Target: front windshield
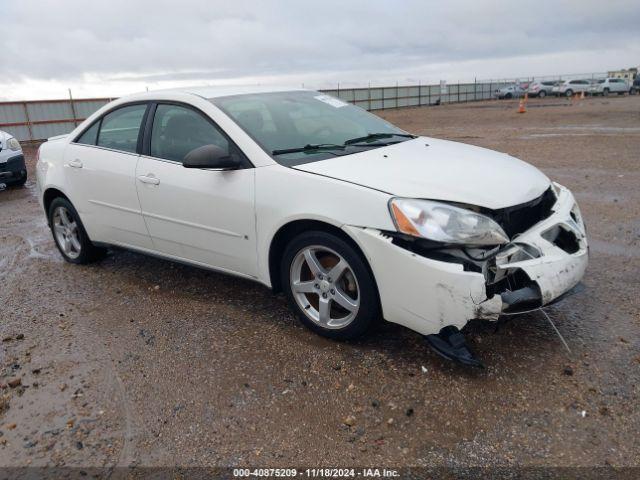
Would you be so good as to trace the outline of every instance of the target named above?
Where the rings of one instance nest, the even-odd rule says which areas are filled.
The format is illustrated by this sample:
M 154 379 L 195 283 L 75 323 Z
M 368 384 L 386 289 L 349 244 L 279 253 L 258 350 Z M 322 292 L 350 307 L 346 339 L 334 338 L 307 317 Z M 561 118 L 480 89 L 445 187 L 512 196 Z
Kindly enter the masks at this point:
M 228 115 L 270 155 L 281 164 L 291 166 L 354 153 L 407 140 L 412 137 L 399 128 L 360 108 L 327 95 L 311 91 L 293 91 L 270 93 L 246 94 L 215 98 L 211 101 Z

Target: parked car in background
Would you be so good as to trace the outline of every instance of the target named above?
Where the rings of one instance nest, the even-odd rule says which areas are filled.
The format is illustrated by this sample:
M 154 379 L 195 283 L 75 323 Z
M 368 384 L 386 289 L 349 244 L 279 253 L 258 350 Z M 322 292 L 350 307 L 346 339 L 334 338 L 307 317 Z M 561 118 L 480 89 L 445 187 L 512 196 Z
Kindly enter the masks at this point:
M 565 96 L 569 97 L 576 93 L 589 93 L 591 85 L 591 81 L 584 79 L 580 79 L 576 80 L 567 80 L 552 88 L 552 93 L 556 96 Z
M 478 364 L 464 345 L 461 328 L 473 318 L 497 321 L 500 314 L 529 311 L 556 300 L 579 283 L 588 262 L 586 234 L 578 206 L 570 190 L 550 181 L 540 170 L 514 157 L 475 146 L 413 135 L 358 107 L 320 92 L 252 87 L 227 87 L 214 89 L 186 89 L 146 93 L 119 98 L 100 109 L 69 134 L 51 139 L 40 146 L 36 171 L 38 197 L 60 253 L 67 262 L 82 264 L 100 258 L 105 246 L 117 246 L 254 280 L 285 294 L 300 322 L 319 334 L 336 339 L 352 338 L 365 332 L 382 317 L 428 336 L 427 341 L 442 355 L 469 364 Z
M 607 78 L 598 80 L 591 88 L 591 93 L 594 95 L 600 95 L 607 96 L 611 93 L 616 93 L 620 95 L 623 95 L 628 92 L 630 88 L 628 83 L 625 79 L 615 78 Z
M 495 90 L 495 94 L 496 98 L 501 99 L 505 99 L 518 98 L 524 96 L 525 90 L 524 88 L 517 84 L 511 84 Z
M 24 157 L 20 143 L 10 133 L 0 130 L 0 184 L 9 185 L 24 185 L 27 179 L 27 172 Z
M 526 91 L 529 96 L 543 98 L 548 95 L 552 94 L 553 87 L 560 83 L 557 81 L 535 81 L 530 84 Z

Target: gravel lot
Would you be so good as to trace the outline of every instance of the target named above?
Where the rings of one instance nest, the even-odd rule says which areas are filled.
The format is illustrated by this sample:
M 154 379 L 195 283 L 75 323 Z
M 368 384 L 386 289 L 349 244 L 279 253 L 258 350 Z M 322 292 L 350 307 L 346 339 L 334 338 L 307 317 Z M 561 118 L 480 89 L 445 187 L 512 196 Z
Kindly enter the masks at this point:
M 476 322 L 467 328 L 470 344 L 489 367 L 484 371 L 465 369 L 442 360 L 429 350 L 419 335 L 390 323 L 360 341 L 342 344 L 320 338 L 298 325 L 282 298 L 250 282 L 131 253 L 115 252 L 99 264 L 81 267 L 64 263 L 55 248 L 36 199 L 32 175 L 25 188 L 0 191 L 0 466 L 48 465 L 93 467 L 135 465 L 180 466 L 559 466 L 606 467 L 640 466 L 640 334 L 640 96 L 590 99 L 572 103 L 562 99 L 530 100 L 527 114 L 517 115 L 517 102 L 507 101 L 385 111 L 381 115 L 411 132 L 493 148 L 523 158 L 575 192 L 587 222 L 591 246 L 591 263 L 585 279 L 587 290 L 547 310 L 571 348 L 568 353 L 541 312 L 519 316 L 496 331 L 494 324 Z M 33 175 L 34 150 L 27 149 L 29 168 Z

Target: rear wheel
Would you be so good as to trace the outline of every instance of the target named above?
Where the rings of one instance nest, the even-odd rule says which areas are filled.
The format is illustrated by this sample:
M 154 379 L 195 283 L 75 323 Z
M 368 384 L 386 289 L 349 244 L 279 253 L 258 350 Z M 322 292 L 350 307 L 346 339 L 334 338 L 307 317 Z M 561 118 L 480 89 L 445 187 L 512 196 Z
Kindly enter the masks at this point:
M 567 97 L 571 97 L 573 94 L 573 90 L 571 89 L 567 89 L 565 93 L 566 98 Z
M 603 91 L 603 96 L 608 96 L 610 92 L 611 91 L 607 88 L 606 87 Z
M 541 90 L 538 94 L 539 98 L 544 98 L 546 96 L 546 92 L 543 90 Z
M 106 251 L 105 249 L 97 247 L 91 242 L 86 232 L 78 214 L 74 207 L 66 198 L 58 197 L 53 200 L 49 208 L 49 224 L 57 247 L 65 260 L 71 263 L 80 264 L 85 264 L 99 259 L 103 257 Z
M 292 240 L 285 250 L 281 265 L 281 281 L 290 305 L 302 323 L 310 329 L 323 336 L 335 339 L 345 340 L 360 336 L 376 323 L 380 316 L 379 298 L 373 277 L 367 265 L 359 253 L 348 243 L 339 237 L 319 230 L 301 234 Z
M 510 99 L 514 96 L 510 93 L 508 93 L 503 97 L 506 99 Z

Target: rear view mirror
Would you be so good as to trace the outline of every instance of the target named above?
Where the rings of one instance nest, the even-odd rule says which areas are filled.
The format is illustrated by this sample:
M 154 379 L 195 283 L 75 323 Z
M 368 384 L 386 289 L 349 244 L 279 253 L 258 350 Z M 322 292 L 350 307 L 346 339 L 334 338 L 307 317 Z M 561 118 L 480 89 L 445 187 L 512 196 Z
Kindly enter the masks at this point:
M 216 145 L 205 145 L 190 151 L 183 159 L 183 166 L 186 168 L 213 169 L 236 169 L 240 167 L 240 159 L 235 155 L 231 155 L 221 148 Z

